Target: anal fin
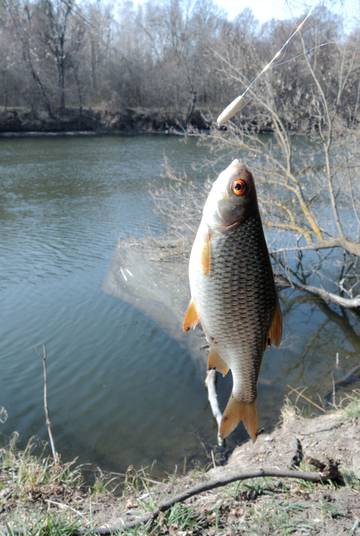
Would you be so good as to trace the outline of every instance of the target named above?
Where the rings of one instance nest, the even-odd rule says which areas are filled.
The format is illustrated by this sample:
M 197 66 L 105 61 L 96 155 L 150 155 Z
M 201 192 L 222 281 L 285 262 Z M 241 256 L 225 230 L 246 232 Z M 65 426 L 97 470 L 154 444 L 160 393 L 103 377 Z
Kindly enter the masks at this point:
M 208 369 L 215 369 L 219 372 L 224 376 L 228 373 L 229 369 L 228 365 L 226 363 L 221 357 L 215 350 L 211 349 L 208 355 Z
M 231 396 L 225 409 L 220 426 L 219 434 L 222 439 L 225 439 L 237 426 L 242 420 L 246 429 L 253 442 L 255 442 L 258 430 L 258 419 L 255 401 L 250 403 L 236 400 L 233 396 Z
M 184 332 L 188 332 L 191 328 L 195 329 L 195 328 L 198 323 L 200 319 L 199 315 L 194 302 L 195 301 L 191 300 L 185 313 L 182 326 Z

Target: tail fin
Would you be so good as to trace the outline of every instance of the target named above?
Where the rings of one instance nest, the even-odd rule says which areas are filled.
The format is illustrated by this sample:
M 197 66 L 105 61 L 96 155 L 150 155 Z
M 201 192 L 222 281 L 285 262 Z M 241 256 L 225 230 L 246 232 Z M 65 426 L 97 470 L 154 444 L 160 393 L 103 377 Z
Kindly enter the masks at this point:
M 220 437 L 224 439 L 234 430 L 241 421 L 243 421 L 245 427 L 253 442 L 256 440 L 258 429 L 258 419 L 255 401 L 250 403 L 238 401 L 232 396 L 231 396 L 225 409 L 220 426 Z

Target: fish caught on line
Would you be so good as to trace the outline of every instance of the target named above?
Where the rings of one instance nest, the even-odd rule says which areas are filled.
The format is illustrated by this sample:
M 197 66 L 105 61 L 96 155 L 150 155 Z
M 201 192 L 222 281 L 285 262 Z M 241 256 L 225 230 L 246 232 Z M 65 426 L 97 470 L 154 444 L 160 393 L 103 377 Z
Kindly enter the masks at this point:
M 256 407 L 257 383 L 262 357 L 267 346 L 271 344 L 280 345 L 282 331 L 282 318 L 274 278 L 259 211 L 254 180 L 250 171 L 236 158 L 215 180 L 204 206 L 202 217 L 190 255 L 189 272 L 191 299 L 183 320 L 183 329 L 186 333 L 200 322 L 209 345 L 208 368 L 215 369 L 225 376 L 231 368 L 233 379 L 233 388 L 219 427 L 219 434 L 224 440 L 242 420 L 249 435 L 255 442 L 258 431 L 258 419 Z

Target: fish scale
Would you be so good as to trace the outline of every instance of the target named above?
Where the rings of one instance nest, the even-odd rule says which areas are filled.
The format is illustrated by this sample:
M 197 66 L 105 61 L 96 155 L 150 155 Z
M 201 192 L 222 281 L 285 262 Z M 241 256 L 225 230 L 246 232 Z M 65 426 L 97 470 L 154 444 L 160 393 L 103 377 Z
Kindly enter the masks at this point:
M 219 353 L 232 370 L 234 384 L 233 395 L 240 400 L 251 403 L 256 397 L 256 383 L 266 339 L 276 304 L 276 292 L 273 283 L 273 276 L 261 223 L 260 216 L 251 217 L 233 230 L 226 233 L 214 232 L 211 241 L 211 273 L 207 275 L 203 274 L 197 261 L 195 271 L 190 270 L 190 281 L 191 291 L 198 308 L 202 324 L 210 343 Z

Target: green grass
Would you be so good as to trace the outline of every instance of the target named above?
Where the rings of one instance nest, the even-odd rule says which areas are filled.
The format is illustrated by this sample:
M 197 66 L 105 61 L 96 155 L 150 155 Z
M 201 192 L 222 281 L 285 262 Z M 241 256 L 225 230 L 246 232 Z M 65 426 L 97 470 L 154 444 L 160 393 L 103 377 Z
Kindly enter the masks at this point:
M 18 450 L 17 446 L 18 434 L 13 434 L 8 446 L 4 447 L 0 449 L 0 470 L 2 475 L 6 475 L 6 485 L 11 491 L 14 496 L 19 500 L 30 497 L 35 494 L 44 493 L 56 490 L 59 491 L 59 486 L 63 492 L 67 489 L 72 490 L 79 487 L 82 483 L 82 476 L 79 468 L 75 466 L 75 461 L 68 463 L 55 463 L 51 457 L 47 456 L 35 456 L 34 451 L 35 445 L 31 439 L 23 450 Z
M 193 529 L 198 525 L 198 518 L 190 507 L 181 503 L 177 503 L 167 513 L 165 517 L 167 524 L 173 527 L 175 527 L 182 531 Z
M 274 493 L 287 493 L 290 489 L 288 485 L 283 481 L 274 479 L 271 477 L 262 477 L 264 478 L 251 479 L 244 481 L 235 482 L 225 487 L 224 490 L 225 495 L 234 499 L 254 500 L 261 495 L 270 495 Z
M 345 485 L 349 488 L 355 491 L 359 491 L 360 493 L 360 480 L 352 471 L 342 470 L 342 475 L 344 479 Z
M 175 505 L 166 513 L 159 516 L 153 524 L 149 523 L 129 529 L 118 532 L 119 536 L 141 536 L 177 534 L 181 535 L 197 533 L 201 535 L 201 527 L 202 525 L 198 515 L 194 512 L 192 508 L 186 505 L 180 503 Z
M 345 416 L 350 419 L 360 418 L 360 397 L 352 397 L 346 405 L 344 409 Z
M 123 484 L 123 498 L 130 497 L 140 493 L 148 491 L 148 486 L 149 474 L 151 474 L 152 466 L 149 468 L 144 468 L 136 469 L 132 466 L 129 466 L 125 474 Z
M 155 529 L 151 529 L 149 524 L 146 524 L 139 526 L 131 529 L 121 530 L 116 533 L 115 532 L 115 536 L 151 536 L 157 534 L 159 534 L 158 526 L 157 525 Z
M 283 536 L 295 533 L 302 534 L 315 534 L 315 526 L 311 521 L 304 519 L 304 512 L 308 507 L 301 503 L 292 503 L 272 499 L 266 503 L 259 504 L 255 503 L 247 508 L 246 513 L 243 518 L 236 526 L 239 534 L 243 534 L 258 536 L 258 534 Z M 299 519 L 295 519 L 292 514 L 300 513 Z M 259 532 L 261 527 L 261 533 Z
M 95 475 L 94 481 L 91 487 L 90 491 L 92 495 L 97 496 L 102 496 L 111 495 L 116 492 L 116 491 L 119 486 L 119 477 L 112 477 L 104 472 L 99 468 L 97 468 Z
M 342 517 L 347 517 L 346 513 L 340 511 L 335 504 L 326 501 L 322 501 L 321 504 L 321 512 L 325 515 L 330 517 L 334 519 Z
M 79 523 L 51 514 L 47 514 L 35 520 L 25 521 L 21 520 L 10 522 L 5 530 L 1 534 L 1 536 L 17 536 L 21 535 L 26 536 L 73 536 L 80 528 Z M 85 532 L 82 536 L 86 536 Z

